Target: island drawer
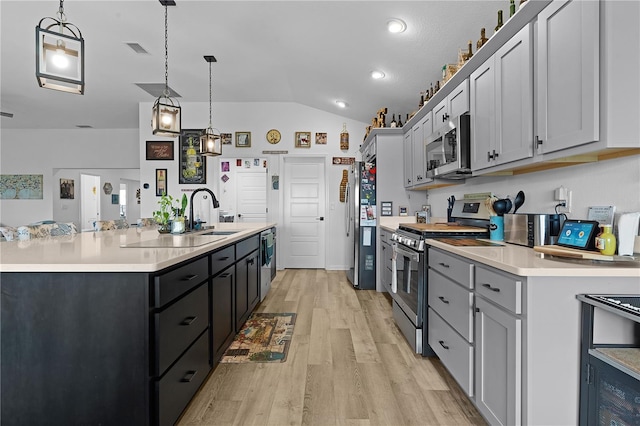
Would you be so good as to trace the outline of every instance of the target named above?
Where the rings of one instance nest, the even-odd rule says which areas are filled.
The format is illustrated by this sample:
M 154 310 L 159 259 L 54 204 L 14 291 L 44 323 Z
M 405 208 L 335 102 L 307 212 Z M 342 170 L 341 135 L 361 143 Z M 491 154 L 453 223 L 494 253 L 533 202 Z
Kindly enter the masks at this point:
M 165 375 L 162 379 L 156 382 L 156 411 L 158 418 L 157 425 L 173 425 L 208 375 L 210 370 L 209 359 L 208 333 L 204 332 L 192 346 Z
M 209 266 L 208 257 L 202 257 L 154 278 L 154 288 L 153 307 L 161 307 L 207 279 L 209 275 Z
M 429 282 L 428 301 L 429 306 L 434 310 L 461 335 L 468 341 L 473 343 L 473 293 L 445 277 L 437 273 L 430 269 L 428 273 Z
M 208 285 L 202 285 L 163 311 L 154 315 L 156 358 L 154 374 L 160 376 L 179 356 L 208 326 Z
M 244 257 L 253 251 L 259 249 L 259 235 L 256 235 L 241 241 L 236 244 L 236 259 L 240 259 Z
M 211 256 L 212 268 L 212 275 L 215 275 L 222 271 L 235 262 L 235 252 L 234 245 L 232 245 L 214 252 Z
M 439 272 L 445 276 L 451 279 L 467 288 L 473 288 L 473 269 L 474 265 L 460 258 L 432 248 L 428 249 L 428 263 L 430 268 Z
M 472 397 L 474 394 L 474 385 L 473 387 L 474 373 L 473 367 L 474 359 L 473 346 L 466 341 L 451 328 L 433 309 L 428 308 L 428 338 L 429 344 L 439 357 L 441 361 L 468 396 Z
M 522 314 L 522 277 L 502 274 L 496 271 L 479 266 L 476 266 L 476 293 L 480 295 L 486 299 L 490 300 L 516 314 Z

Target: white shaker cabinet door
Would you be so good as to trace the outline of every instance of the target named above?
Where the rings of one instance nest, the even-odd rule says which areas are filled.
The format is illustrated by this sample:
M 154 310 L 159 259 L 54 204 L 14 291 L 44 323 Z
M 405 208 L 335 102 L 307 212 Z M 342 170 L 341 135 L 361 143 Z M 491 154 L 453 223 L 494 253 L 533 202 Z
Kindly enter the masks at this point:
M 553 2 L 538 15 L 537 72 L 537 118 L 536 143 L 540 153 L 547 153 L 599 140 L 599 12 L 600 2 L 575 0 L 567 1 L 558 0 Z
M 414 185 L 413 180 L 413 164 L 412 153 L 413 149 L 412 142 L 412 133 L 410 129 L 404 136 L 403 147 L 403 164 L 404 186 L 405 188 L 409 188 Z

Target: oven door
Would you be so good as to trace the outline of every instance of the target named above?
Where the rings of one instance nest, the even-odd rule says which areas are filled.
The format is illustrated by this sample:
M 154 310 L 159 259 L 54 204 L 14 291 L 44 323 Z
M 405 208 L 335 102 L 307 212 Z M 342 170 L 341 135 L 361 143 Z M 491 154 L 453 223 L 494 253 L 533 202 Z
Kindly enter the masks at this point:
M 394 300 L 400 307 L 416 328 L 421 328 L 422 324 L 422 311 L 420 302 L 424 289 L 424 274 L 422 270 L 424 266 L 424 254 L 410 249 L 395 243 L 393 246 L 392 269 L 394 273 L 392 277 L 392 290 L 391 295 Z

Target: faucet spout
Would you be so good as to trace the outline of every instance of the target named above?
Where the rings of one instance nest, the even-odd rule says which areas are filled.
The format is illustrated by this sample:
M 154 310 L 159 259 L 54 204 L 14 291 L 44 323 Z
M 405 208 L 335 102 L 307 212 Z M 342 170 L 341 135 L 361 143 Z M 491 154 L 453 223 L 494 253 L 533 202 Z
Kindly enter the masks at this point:
M 189 229 L 192 230 L 194 229 L 194 217 L 193 200 L 195 195 L 199 192 L 206 192 L 211 195 L 212 199 L 213 208 L 219 208 L 219 203 L 213 192 L 207 188 L 198 188 L 191 193 L 190 202 L 189 225 Z

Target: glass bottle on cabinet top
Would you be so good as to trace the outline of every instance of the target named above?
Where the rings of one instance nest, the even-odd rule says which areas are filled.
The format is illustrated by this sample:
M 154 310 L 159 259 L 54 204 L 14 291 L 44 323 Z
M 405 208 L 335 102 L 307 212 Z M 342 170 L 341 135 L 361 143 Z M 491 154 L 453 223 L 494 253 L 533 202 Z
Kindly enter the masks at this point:
M 509 7 L 510 15 L 508 16 L 512 17 L 515 13 L 515 0 L 510 0 L 510 9 Z
M 391 129 L 392 128 L 396 128 L 397 127 L 397 123 L 395 118 L 395 114 L 392 115 L 392 120 L 390 124 Z
M 495 32 L 497 32 L 503 25 L 503 14 L 502 10 L 499 10 L 498 13 L 498 22 L 496 27 L 495 28 Z

